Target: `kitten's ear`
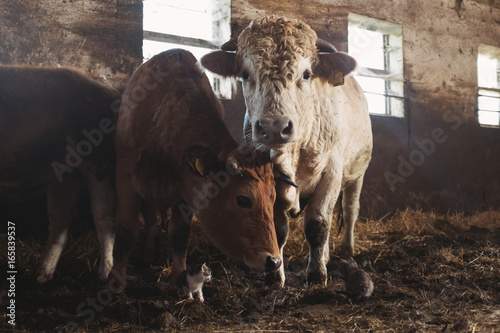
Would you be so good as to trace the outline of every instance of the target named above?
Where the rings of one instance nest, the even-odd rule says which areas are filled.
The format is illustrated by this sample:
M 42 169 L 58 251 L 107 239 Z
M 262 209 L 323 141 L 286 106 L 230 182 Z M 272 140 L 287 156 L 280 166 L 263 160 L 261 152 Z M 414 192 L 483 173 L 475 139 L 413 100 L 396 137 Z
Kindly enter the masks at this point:
M 207 269 L 207 267 L 206 263 L 203 263 L 201 269 L 202 267 L 202 271 L 203 270 Z

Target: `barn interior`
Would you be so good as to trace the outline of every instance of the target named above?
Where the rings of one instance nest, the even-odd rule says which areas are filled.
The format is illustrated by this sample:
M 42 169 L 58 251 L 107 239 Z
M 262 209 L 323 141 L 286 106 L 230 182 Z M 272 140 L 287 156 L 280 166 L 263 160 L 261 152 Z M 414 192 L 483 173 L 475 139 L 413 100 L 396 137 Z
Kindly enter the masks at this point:
M 73 229 L 78 231 L 58 267 L 61 271 L 46 289 L 35 284 L 35 270 L 48 225 L 44 197 L 22 203 L 1 202 L 1 224 L 16 220 L 20 237 L 18 260 L 26 275 L 19 278 L 18 327 L 2 323 L 2 328 L 17 331 L 73 331 L 77 329 L 95 331 L 140 331 L 146 329 L 309 331 L 328 330 L 348 331 L 391 330 L 494 331 L 500 323 L 500 176 L 500 0 L 384 0 L 304 0 L 300 1 L 254 0 L 161 1 L 157 0 L 16 0 L 0 3 L 0 63 L 74 68 L 121 91 L 136 68 L 153 54 L 172 47 L 189 48 L 197 56 L 215 49 L 231 37 L 235 37 L 254 19 L 275 15 L 302 20 L 312 27 L 320 37 L 357 58 L 360 69 L 357 73 L 370 102 L 374 147 L 361 198 L 360 225 L 355 233 L 360 243 L 357 259 L 368 263 L 365 269 L 373 275 L 379 294 L 364 303 L 357 303 L 338 293 L 338 274 L 333 272 L 326 290 L 316 286 L 308 289 L 301 285 L 303 261 L 307 256 L 307 246 L 299 230 L 290 241 L 288 263 L 294 284 L 280 291 L 256 283 L 261 277 L 250 276 L 238 266 L 229 263 L 207 241 L 195 244 L 190 254 L 214 264 L 214 280 L 208 288 L 206 305 L 178 302 L 177 296 L 146 285 L 168 276 L 168 239 L 160 263 L 126 295 L 115 295 L 89 320 L 87 298 L 99 296 L 100 287 L 86 281 L 94 279 L 98 248 L 92 231 L 87 199 L 83 198 Z M 213 78 L 214 86 L 224 106 L 226 124 L 235 138 L 240 141 L 245 107 L 240 84 Z M 180 8 L 187 14 L 172 24 L 170 14 Z M 6 252 L 3 240 L 0 260 L 4 266 Z M 37 299 L 34 305 L 28 305 L 30 299 Z M 396 303 L 401 311 L 390 309 Z M 78 250 L 81 243 L 85 256 Z

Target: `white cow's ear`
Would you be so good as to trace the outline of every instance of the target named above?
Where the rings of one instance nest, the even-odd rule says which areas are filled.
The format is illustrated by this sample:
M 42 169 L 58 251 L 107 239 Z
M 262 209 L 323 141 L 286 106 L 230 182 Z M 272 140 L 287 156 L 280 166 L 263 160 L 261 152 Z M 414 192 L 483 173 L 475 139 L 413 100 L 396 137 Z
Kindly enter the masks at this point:
M 203 56 L 200 61 L 201 65 L 208 70 L 213 73 L 220 75 L 224 77 L 235 77 L 239 75 L 241 70 L 241 62 L 240 58 L 235 54 L 237 53 L 222 51 L 214 51 Z
M 318 55 L 319 61 L 317 65 L 314 70 L 315 75 L 321 77 L 326 80 L 331 84 L 335 86 L 344 84 L 344 77 L 348 75 L 356 69 L 357 65 L 356 60 L 346 53 L 340 52 L 336 52 L 329 54 L 322 54 Z

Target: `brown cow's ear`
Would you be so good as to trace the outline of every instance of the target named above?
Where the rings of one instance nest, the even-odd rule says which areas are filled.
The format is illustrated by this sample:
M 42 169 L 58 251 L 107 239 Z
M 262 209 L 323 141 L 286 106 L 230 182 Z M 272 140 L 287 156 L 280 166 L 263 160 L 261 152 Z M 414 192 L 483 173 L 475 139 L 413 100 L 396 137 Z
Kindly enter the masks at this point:
M 357 65 L 356 60 L 349 55 L 345 53 L 341 52 L 337 52 L 329 54 L 319 54 L 319 62 L 314 70 L 314 74 L 325 79 L 334 86 L 341 85 L 344 83 L 344 77 L 346 76 L 356 69 Z
M 239 57 L 234 53 L 223 51 L 214 51 L 203 56 L 200 61 L 202 66 L 207 69 L 211 72 L 220 75 L 224 77 L 236 76 L 240 74 L 240 69 L 241 67 Z
M 218 172 L 221 168 L 219 160 L 216 154 L 209 148 L 205 146 L 201 145 L 193 145 L 188 148 L 186 152 L 186 157 L 187 161 L 193 172 L 197 173 L 199 175 L 204 177 L 208 176 L 212 172 Z

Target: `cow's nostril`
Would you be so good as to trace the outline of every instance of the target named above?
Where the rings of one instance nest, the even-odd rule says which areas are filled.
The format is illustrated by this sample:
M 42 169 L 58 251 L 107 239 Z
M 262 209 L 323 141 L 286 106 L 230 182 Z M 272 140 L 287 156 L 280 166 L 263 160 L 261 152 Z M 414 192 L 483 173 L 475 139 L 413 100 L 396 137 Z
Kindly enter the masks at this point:
M 266 259 L 266 271 L 273 271 L 277 269 L 281 266 L 281 259 L 279 258 L 268 256 Z
M 259 137 L 266 138 L 268 137 L 268 135 L 266 131 L 262 126 L 261 120 L 260 122 L 259 120 L 256 124 L 257 133 Z
M 288 136 L 293 133 L 292 132 L 293 126 L 291 121 L 289 121 L 287 127 L 284 128 L 281 132 L 282 136 Z

